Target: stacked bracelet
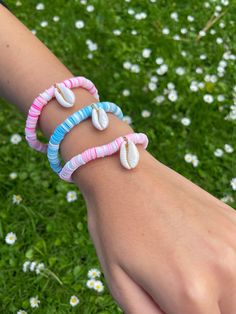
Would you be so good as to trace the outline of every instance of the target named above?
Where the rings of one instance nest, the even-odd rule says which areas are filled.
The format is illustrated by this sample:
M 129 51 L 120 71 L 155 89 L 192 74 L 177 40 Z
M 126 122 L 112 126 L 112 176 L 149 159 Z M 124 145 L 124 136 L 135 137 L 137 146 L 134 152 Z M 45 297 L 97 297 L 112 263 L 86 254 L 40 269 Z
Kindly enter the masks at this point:
M 116 104 L 109 102 L 99 102 L 87 106 L 69 116 L 63 123 L 57 126 L 49 140 L 47 154 L 50 165 L 54 172 L 59 174 L 62 168 L 59 158 L 59 148 L 61 142 L 65 136 L 72 128 L 80 123 L 92 115 L 92 122 L 95 127 L 100 130 L 104 130 L 108 125 L 108 118 L 106 112 L 112 113 L 122 120 L 123 118 L 123 114 L 120 108 Z
M 95 128 L 101 131 L 107 128 L 109 124 L 108 116 L 106 112 L 112 113 L 121 120 L 123 119 L 123 114 L 121 110 L 116 104 L 109 102 L 101 102 L 93 103 L 75 112 L 62 123 L 56 127 L 50 139 L 48 144 L 44 144 L 37 140 L 36 130 L 38 119 L 44 107 L 54 96 L 60 105 L 66 108 L 72 107 L 75 102 L 75 96 L 71 88 L 80 87 L 87 89 L 99 102 L 99 96 L 96 88 L 91 81 L 83 77 L 75 77 L 65 80 L 60 83 L 56 83 L 47 89 L 34 100 L 29 110 L 25 130 L 25 137 L 31 147 L 38 151 L 46 153 L 52 169 L 64 180 L 68 182 L 72 182 L 72 175 L 75 170 L 94 159 L 109 156 L 114 154 L 120 150 L 120 159 L 121 165 L 127 169 L 132 169 L 136 167 L 139 161 L 139 152 L 135 144 L 141 144 L 145 150 L 148 144 L 148 139 L 146 135 L 142 133 L 132 133 L 125 136 L 120 136 L 113 141 L 107 144 L 87 149 L 83 152 L 75 156 L 62 167 L 59 157 L 59 151 L 60 145 L 65 136 L 72 128 L 91 116 L 92 123 Z
M 63 167 L 59 174 L 60 178 L 68 182 L 73 182 L 71 177 L 74 171 L 83 165 L 94 159 L 112 155 L 116 153 L 120 148 L 120 161 L 122 165 L 127 169 L 132 169 L 136 167 L 138 163 L 139 159 L 139 153 L 137 148 L 134 144 L 141 144 L 145 150 L 148 144 L 148 139 L 146 135 L 142 133 L 132 133 L 127 135 L 119 137 L 112 142 L 108 144 L 87 149 L 82 153 L 75 156 L 69 161 Z
M 31 147 L 38 151 L 45 153 L 47 152 L 47 144 L 42 143 L 37 140 L 36 129 L 38 120 L 44 106 L 55 96 L 58 102 L 64 107 L 72 107 L 75 102 L 75 96 L 71 89 L 77 87 L 81 87 L 87 90 L 99 101 L 99 96 L 96 88 L 93 83 L 89 80 L 81 76 L 78 77 L 74 77 L 63 81 L 64 82 L 54 84 L 51 87 L 47 89 L 37 97 L 36 97 L 31 106 L 29 110 L 27 120 L 26 119 L 25 135 L 26 139 Z

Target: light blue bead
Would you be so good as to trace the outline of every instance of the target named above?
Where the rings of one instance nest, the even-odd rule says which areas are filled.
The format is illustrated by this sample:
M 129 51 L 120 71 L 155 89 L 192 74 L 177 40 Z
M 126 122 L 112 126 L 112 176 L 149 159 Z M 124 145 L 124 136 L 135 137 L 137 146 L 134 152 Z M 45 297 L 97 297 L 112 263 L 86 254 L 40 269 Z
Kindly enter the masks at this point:
M 80 123 L 85 120 L 92 115 L 92 107 L 93 106 L 89 105 L 85 107 L 74 113 L 70 116 L 62 123 L 55 128 L 54 132 L 50 138 L 48 145 L 47 155 L 50 165 L 54 172 L 59 173 L 62 169 L 61 163 L 59 159 L 59 147 L 66 134 L 71 131 L 72 128 Z M 98 102 L 94 104 L 99 108 L 103 108 L 106 112 L 110 112 L 116 115 L 121 121 L 123 118 L 123 114 L 120 108 L 116 104 L 109 102 Z M 70 164 L 71 168 L 73 166 Z

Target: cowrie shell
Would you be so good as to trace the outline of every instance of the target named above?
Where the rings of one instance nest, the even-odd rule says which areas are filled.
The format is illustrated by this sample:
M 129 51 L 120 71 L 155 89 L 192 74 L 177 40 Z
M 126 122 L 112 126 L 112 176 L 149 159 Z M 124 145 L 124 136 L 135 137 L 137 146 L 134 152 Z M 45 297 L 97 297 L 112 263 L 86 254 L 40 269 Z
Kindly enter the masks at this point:
M 75 96 L 73 92 L 67 87 L 62 83 L 61 83 L 53 85 L 55 88 L 54 93 L 56 100 L 57 98 L 58 103 L 64 107 L 68 108 L 73 106 L 75 102 Z
M 128 139 L 123 142 L 120 147 L 120 161 L 123 167 L 124 167 L 127 169 L 132 169 L 136 167 L 139 161 L 139 152 L 136 146 L 132 141 Z
M 92 107 L 92 123 L 96 129 L 97 128 L 99 130 L 103 130 L 107 128 L 109 123 L 109 121 L 108 116 L 106 112 L 103 108 L 99 108 L 94 105 L 96 104 L 93 104 Z

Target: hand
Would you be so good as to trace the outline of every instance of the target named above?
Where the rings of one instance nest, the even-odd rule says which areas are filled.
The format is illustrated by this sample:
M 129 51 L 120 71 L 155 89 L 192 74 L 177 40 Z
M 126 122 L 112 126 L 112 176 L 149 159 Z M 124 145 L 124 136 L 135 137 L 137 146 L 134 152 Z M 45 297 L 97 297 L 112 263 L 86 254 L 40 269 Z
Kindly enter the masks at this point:
M 124 311 L 129 314 L 152 314 L 156 313 L 177 314 L 236 314 L 236 217 L 234 209 L 219 200 L 176 172 L 156 160 L 147 152 L 140 148 L 141 159 L 137 168 L 130 171 L 124 170 L 118 165 L 119 160 L 117 155 L 94 161 L 84 166 L 92 175 L 95 186 L 83 190 L 88 210 L 88 228 L 97 252 L 103 272 L 112 295 Z

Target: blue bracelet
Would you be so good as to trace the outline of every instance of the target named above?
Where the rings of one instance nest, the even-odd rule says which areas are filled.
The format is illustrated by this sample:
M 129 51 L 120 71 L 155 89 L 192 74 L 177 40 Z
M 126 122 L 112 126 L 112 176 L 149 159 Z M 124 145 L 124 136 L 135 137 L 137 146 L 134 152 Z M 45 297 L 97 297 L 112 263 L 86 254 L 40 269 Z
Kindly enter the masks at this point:
M 100 110 L 99 108 L 103 109 L 106 112 L 110 112 L 117 116 L 121 121 L 123 118 L 123 114 L 120 108 L 116 104 L 109 102 L 98 102 L 89 105 L 85 107 L 74 113 L 70 116 L 62 123 L 55 128 L 54 132 L 50 138 L 47 151 L 47 155 L 50 165 L 54 172 L 59 173 L 62 169 L 61 163 L 59 159 L 59 147 L 61 142 L 64 138 L 67 133 L 75 126 L 86 119 L 91 116 L 94 118 L 94 110 Z M 94 126 L 96 127 L 96 117 Z M 107 119 L 102 119 L 105 120 Z

